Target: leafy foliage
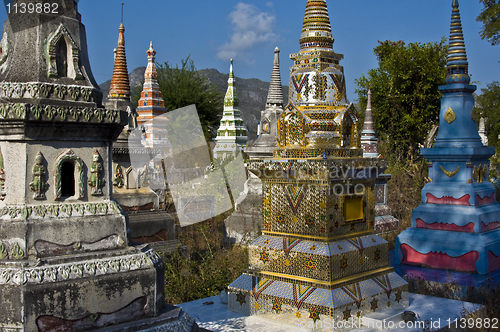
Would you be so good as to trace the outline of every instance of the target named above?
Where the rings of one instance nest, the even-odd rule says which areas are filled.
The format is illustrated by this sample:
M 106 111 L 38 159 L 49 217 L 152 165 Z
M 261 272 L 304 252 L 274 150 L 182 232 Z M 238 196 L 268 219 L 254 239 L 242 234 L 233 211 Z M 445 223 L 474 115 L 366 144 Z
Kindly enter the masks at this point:
M 218 122 L 218 115 L 222 114 L 223 102 L 223 95 L 218 91 L 217 86 L 209 82 L 206 76 L 197 73 L 193 60 L 188 55 L 187 59 L 181 60 L 181 68 L 177 65 L 174 67 L 167 62 L 163 64 L 156 64 L 157 74 L 157 78 L 162 97 L 165 103 L 165 107 L 170 111 L 190 105 L 195 104 L 203 131 L 207 139 L 214 137 L 210 130 L 212 126 L 217 126 Z M 132 100 L 137 103 L 142 89 L 142 84 L 137 88 L 133 88 L 133 93 Z
M 480 34 L 481 38 L 489 41 L 492 45 L 496 45 L 500 44 L 500 0 L 479 0 L 485 6 L 478 16 L 476 20 L 482 22 L 484 26 L 483 27 Z
M 403 41 L 389 41 L 379 42 L 380 45 L 374 48 L 374 52 L 378 60 L 379 67 L 375 69 L 370 69 L 367 74 L 356 80 L 360 109 L 366 109 L 368 87 L 371 86 L 373 115 L 376 132 L 387 144 L 387 152 L 400 160 L 413 158 L 417 144 L 423 142 L 428 132 L 439 119 L 441 93 L 438 90 L 438 86 L 445 83 L 447 50 L 446 39 L 442 38 L 441 42 L 427 43 L 410 43 L 406 45 Z

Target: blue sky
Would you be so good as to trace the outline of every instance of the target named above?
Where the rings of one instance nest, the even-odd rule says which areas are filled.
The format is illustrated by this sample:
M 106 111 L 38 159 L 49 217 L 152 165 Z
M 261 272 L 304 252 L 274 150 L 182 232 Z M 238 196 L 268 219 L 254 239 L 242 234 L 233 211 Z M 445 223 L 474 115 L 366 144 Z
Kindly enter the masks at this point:
M 299 40 L 304 15 L 306 0 L 247 0 L 243 1 L 221 0 L 212 1 L 202 0 L 179 1 L 163 0 L 80 0 L 78 6 L 86 29 L 90 61 L 93 73 L 98 83 L 102 83 L 111 77 L 113 68 L 113 50 L 116 46 L 120 21 L 121 3 L 125 2 L 124 19 L 128 71 L 147 64 L 146 50 L 152 40 L 157 53 L 156 62 L 176 64 L 190 54 L 198 69 L 214 68 L 226 74 L 229 69 L 229 58 L 234 58 L 234 75 L 244 78 L 255 78 L 270 81 L 274 48 L 278 46 L 280 50 L 282 83 L 288 86 L 288 71 L 292 62 L 288 55 L 299 51 Z M 345 55 L 341 63 L 344 67 L 347 80 L 348 99 L 356 101 L 354 80 L 378 65 L 373 50 L 379 40 L 403 40 L 407 42 L 433 42 L 448 37 L 451 13 L 451 0 L 385 0 L 381 1 L 357 0 L 344 1 L 336 0 L 327 0 L 334 41 L 334 50 Z M 500 46 L 492 46 L 486 41 L 480 39 L 479 32 L 482 26 L 476 19 L 482 8 L 478 0 L 460 0 L 460 9 L 472 80 L 481 82 L 478 88 L 485 88 L 487 83 L 500 79 L 499 74 Z M 5 20 L 7 16 L 6 11 L 0 11 L 0 19 Z

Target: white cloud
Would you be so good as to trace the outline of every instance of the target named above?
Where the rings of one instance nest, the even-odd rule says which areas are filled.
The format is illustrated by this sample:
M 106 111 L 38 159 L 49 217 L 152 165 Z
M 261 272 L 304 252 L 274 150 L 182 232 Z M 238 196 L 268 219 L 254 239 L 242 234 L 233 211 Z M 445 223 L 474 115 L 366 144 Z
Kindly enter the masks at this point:
M 264 43 L 276 41 L 277 35 L 273 32 L 276 16 L 267 12 L 263 12 L 253 5 L 240 2 L 236 6 L 234 11 L 230 13 L 228 17 L 230 20 L 233 28 L 233 32 L 230 41 L 221 46 L 217 55 L 221 60 L 227 60 L 231 58 L 236 59 L 240 59 L 247 62 L 252 62 L 248 54 L 252 48 Z

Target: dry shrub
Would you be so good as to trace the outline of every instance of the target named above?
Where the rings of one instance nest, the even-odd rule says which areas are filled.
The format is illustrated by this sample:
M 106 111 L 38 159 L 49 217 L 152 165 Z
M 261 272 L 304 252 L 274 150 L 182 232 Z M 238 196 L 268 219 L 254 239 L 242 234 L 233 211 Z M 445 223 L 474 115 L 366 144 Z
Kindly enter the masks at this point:
M 165 277 L 165 294 L 166 302 L 172 304 L 178 304 L 216 295 L 233 281 L 241 275 L 242 270 L 248 267 L 248 253 L 246 248 L 232 245 L 223 241 L 223 221 L 232 211 L 200 223 L 184 227 L 179 231 L 178 238 L 189 250 L 189 257 L 184 257 L 178 252 L 163 256 L 166 268 Z

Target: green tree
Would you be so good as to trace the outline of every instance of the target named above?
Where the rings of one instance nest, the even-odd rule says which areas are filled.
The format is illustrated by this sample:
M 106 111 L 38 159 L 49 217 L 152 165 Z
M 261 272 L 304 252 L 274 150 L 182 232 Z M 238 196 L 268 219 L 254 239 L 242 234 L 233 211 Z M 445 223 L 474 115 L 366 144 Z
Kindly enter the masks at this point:
M 356 80 L 358 87 L 356 91 L 359 98 L 359 105 L 361 110 L 366 109 L 368 87 L 371 86 L 373 117 L 376 131 L 378 135 L 386 144 L 387 152 L 400 160 L 413 157 L 415 153 L 418 143 L 423 143 L 427 134 L 434 124 L 438 124 L 440 108 L 440 99 L 442 95 L 438 90 L 438 86 L 445 84 L 447 50 L 446 41 L 444 37 L 441 42 L 427 43 L 410 43 L 406 45 L 404 41 L 379 41 L 380 45 L 374 48 L 374 52 L 378 60 L 378 68 L 369 70 L 367 74 Z
M 169 111 L 190 105 L 195 104 L 198 114 L 206 139 L 209 140 L 214 137 L 213 132 L 213 126 L 217 127 L 219 118 L 218 115 L 222 114 L 223 104 L 223 95 L 217 90 L 217 86 L 209 82 L 206 76 L 198 74 L 193 60 L 188 55 L 187 59 L 181 60 L 181 68 L 177 65 L 173 66 L 166 62 L 163 64 L 156 64 L 158 84 L 166 107 Z M 133 90 L 132 100 L 137 104 L 143 85 Z
M 480 117 L 484 117 L 486 119 L 485 126 L 487 133 L 489 145 L 495 147 L 497 150 L 497 154 L 500 150 L 500 146 L 498 138 L 500 134 L 500 83 L 496 81 L 487 85 L 487 88 L 481 89 L 481 94 L 477 98 L 478 107 L 477 110 L 480 114 Z
M 481 38 L 489 41 L 492 45 L 496 45 L 500 44 L 500 0 L 480 0 L 484 7 L 480 14 L 478 16 L 476 20 L 483 23 L 483 27 L 480 33 Z

